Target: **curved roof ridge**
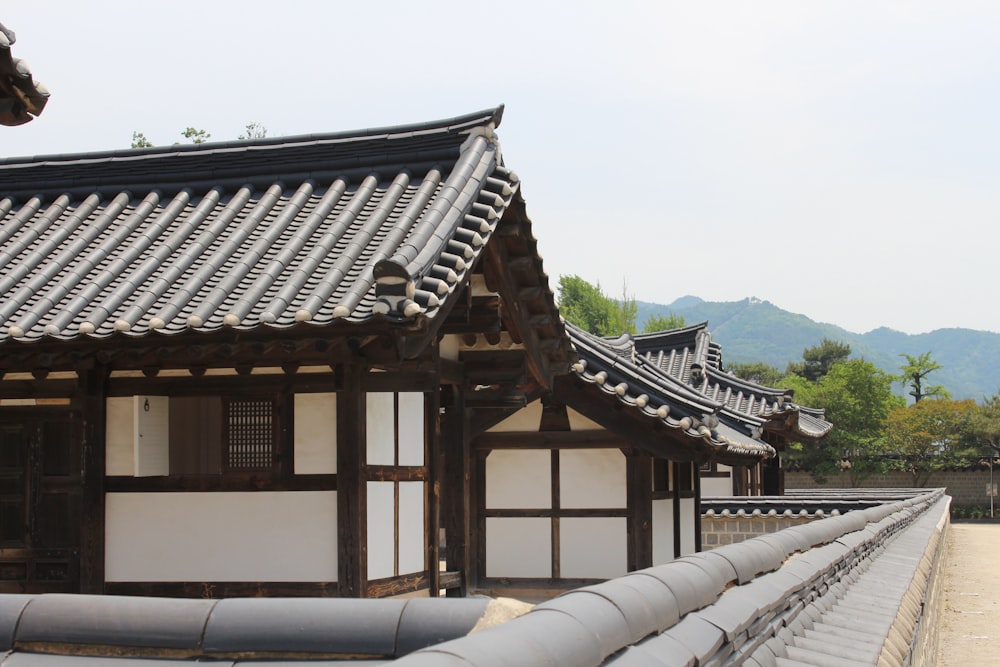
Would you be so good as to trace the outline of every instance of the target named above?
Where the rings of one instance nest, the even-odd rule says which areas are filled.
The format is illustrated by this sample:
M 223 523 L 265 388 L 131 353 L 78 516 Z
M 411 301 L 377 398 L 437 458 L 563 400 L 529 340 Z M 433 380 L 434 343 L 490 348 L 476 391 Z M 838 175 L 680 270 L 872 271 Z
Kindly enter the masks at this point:
M 75 166 L 88 163 L 148 158 L 167 157 L 183 154 L 205 154 L 229 152 L 238 149 L 266 150 L 271 149 L 285 149 L 305 146 L 342 143 L 346 141 L 394 139 L 408 138 L 425 134 L 457 134 L 492 122 L 496 128 L 500 125 L 505 106 L 501 104 L 496 107 L 449 118 L 423 122 L 340 131 L 277 136 L 254 139 L 215 141 L 193 144 L 178 144 L 140 148 L 125 148 L 66 154 L 62 153 L 0 158 L 0 168 L 16 165 L 71 163 Z

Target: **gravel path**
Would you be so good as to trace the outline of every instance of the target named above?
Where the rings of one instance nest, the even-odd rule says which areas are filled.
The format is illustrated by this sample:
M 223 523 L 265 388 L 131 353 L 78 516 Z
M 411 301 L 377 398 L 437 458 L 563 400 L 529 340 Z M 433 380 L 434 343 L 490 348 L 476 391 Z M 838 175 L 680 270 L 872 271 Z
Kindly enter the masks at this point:
M 949 527 L 947 542 L 947 560 L 944 584 L 944 611 L 941 620 L 937 666 L 952 667 L 976 665 L 1000 665 L 1000 549 L 1000 524 L 970 524 L 956 523 Z

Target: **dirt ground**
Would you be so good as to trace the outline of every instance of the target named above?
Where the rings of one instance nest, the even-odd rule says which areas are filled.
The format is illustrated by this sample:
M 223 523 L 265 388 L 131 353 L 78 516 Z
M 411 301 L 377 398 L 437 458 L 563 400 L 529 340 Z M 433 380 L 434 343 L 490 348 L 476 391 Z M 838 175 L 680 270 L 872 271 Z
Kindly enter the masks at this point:
M 950 526 L 947 541 L 947 561 L 944 584 L 944 611 L 941 619 L 937 665 L 941 667 L 952 667 L 976 665 L 1000 665 L 1000 577 L 997 572 L 1000 567 L 1000 524 L 955 523 Z

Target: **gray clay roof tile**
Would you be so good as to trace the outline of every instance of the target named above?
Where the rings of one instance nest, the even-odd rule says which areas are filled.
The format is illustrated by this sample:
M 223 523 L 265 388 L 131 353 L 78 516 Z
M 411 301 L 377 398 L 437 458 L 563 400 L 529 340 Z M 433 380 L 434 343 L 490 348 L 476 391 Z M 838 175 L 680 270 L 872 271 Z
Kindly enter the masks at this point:
M 67 339 L 291 326 L 301 323 L 365 322 L 380 317 L 402 322 L 436 315 L 474 261 L 518 192 L 518 178 L 502 164 L 494 130 L 503 113 L 500 108 L 434 123 L 357 132 L 256 141 L 0 160 L 0 261 L 6 267 L 0 281 L 0 340 Z

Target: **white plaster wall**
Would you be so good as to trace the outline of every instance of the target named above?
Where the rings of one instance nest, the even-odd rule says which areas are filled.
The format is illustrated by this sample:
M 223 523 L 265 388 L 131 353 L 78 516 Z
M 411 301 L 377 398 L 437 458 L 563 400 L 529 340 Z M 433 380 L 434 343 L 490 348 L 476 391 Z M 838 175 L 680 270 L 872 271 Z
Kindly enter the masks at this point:
M 732 481 L 731 477 L 701 477 L 701 494 L 703 497 L 708 496 L 732 496 Z
M 549 451 L 529 450 L 495 450 L 488 455 L 486 461 L 486 507 L 492 509 L 510 509 L 551 508 L 551 455 Z
M 115 397 L 106 399 L 106 431 L 105 435 L 106 451 L 106 474 L 112 476 L 130 476 L 134 474 L 134 433 L 135 427 L 134 416 L 133 397 Z
M 560 521 L 560 564 L 561 576 L 565 578 L 610 578 L 622 576 L 627 573 L 627 521 L 624 517 L 572 518 L 562 517 Z
M 337 511 L 336 492 L 108 493 L 106 499 L 106 580 L 110 582 L 145 581 L 196 581 L 331 582 L 337 579 Z
M 619 449 L 582 449 L 578 450 L 564 449 L 559 452 L 560 501 L 562 508 L 623 508 L 627 506 L 626 459 Z
M 490 429 L 490 432 L 513 432 L 517 431 L 538 432 L 542 411 L 541 400 L 536 400 L 523 408 Z M 570 423 L 571 430 L 575 431 L 596 430 L 602 430 L 602 426 L 568 407 L 567 412 Z
M 519 431 L 536 432 L 539 426 L 542 410 L 541 402 L 536 400 L 519 410 L 490 429 L 489 432 L 514 432 Z
M 294 474 L 335 474 L 337 457 L 337 432 L 336 393 L 310 393 L 294 395 Z
M 399 545 L 398 566 L 400 575 L 426 570 L 425 561 L 424 500 L 424 482 L 399 482 L 399 512 L 398 521 Z
M 673 506 L 672 499 L 652 500 L 652 527 L 653 565 L 660 565 L 674 560 Z
M 420 466 L 424 464 L 424 397 L 422 393 L 408 392 L 399 394 L 399 466 Z
M 551 577 L 551 520 L 547 518 L 508 518 L 492 517 L 486 519 L 486 577 Z
M 572 431 L 602 430 L 604 427 L 572 409 L 567 407 L 567 409 L 570 425 Z
M 395 482 L 374 482 L 368 481 L 367 486 L 367 517 L 368 579 L 378 579 L 394 576 L 395 560 Z
M 367 463 L 377 465 L 395 465 L 395 439 L 394 394 L 390 392 L 372 392 L 366 394 L 367 454 Z
M 681 555 L 684 556 L 696 552 L 695 533 L 696 509 L 695 498 L 680 498 L 681 528 Z

